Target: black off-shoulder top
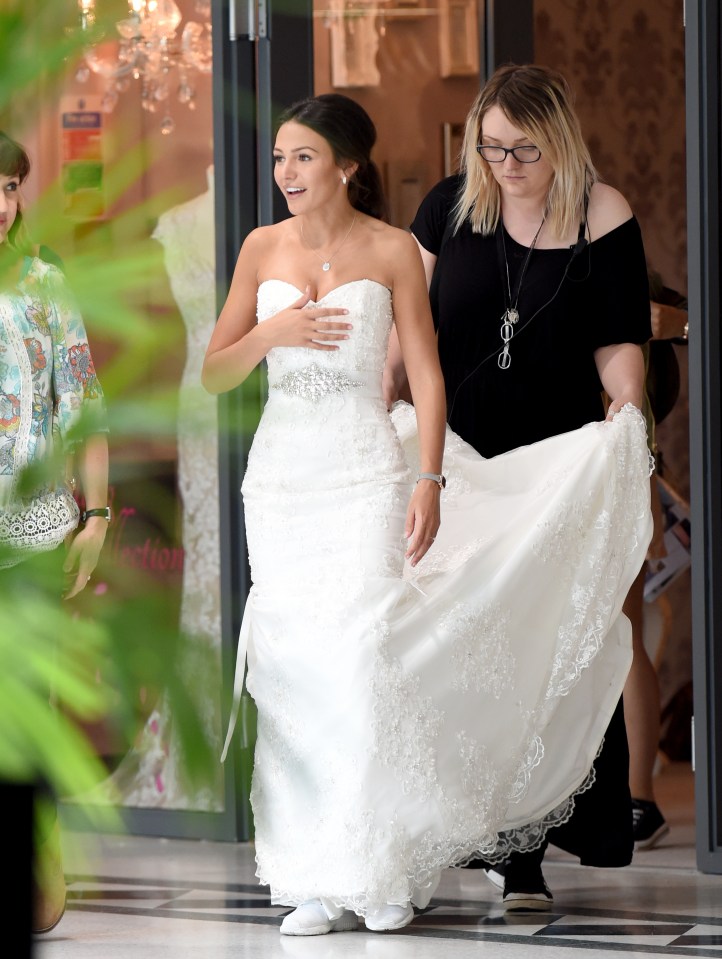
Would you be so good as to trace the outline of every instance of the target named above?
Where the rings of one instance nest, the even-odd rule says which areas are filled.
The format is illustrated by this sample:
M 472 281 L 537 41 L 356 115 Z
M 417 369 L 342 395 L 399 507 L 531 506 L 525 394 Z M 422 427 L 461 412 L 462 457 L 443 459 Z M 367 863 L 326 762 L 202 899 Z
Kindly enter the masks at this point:
M 625 342 L 645 343 L 651 335 L 647 272 L 640 228 L 634 216 L 605 235 L 577 248 L 535 249 L 530 257 L 518 302 L 519 319 L 510 344 L 511 366 L 503 371 L 496 362 L 503 345 L 500 332 L 506 301 L 499 250 L 499 237 L 474 234 L 468 222 L 442 244 L 446 223 L 458 193 L 459 177 L 449 177 L 432 189 L 421 205 L 410 229 L 424 248 L 439 257 L 430 292 L 446 388 L 450 427 L 486 457 L 603 419 L 604 413 L 594 351 L 603 346 Z M 528 250 L 505 233 L 505 241 L 512 291 Z

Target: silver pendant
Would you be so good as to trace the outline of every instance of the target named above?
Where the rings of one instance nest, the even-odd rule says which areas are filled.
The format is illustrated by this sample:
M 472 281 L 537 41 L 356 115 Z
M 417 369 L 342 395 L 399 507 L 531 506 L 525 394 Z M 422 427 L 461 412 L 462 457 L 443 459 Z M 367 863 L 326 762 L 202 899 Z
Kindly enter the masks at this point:
M 506 320 L 502 325 L 500 333 L 502 340 L 505 344 L 509 342 L 513 335 L 513 327 L 511 323 Z
M 331 266 L 330 262 L 326 261 L 322 263 L 322 270 L 325 272 L 329 271 Z
M 508 344 L 504 346 L 503 351 L 499 354 L 498 359 L 498 365 L 500 369 L 505 370 L 509 368 L 511 363 L 511 356 L 510 356 Z
M 514 324 L 519 320 L 519 314 L 517 310 L 513 308 L 509 308 L 506 312 L 506 319 L 509 323 Z

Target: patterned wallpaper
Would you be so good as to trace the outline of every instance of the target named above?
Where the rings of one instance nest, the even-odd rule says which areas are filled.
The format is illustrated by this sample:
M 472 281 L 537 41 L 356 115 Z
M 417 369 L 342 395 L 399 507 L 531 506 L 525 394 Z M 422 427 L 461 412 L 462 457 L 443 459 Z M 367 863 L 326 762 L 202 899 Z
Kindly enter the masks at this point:
M 536 61 L 559 69 L 572 84 L 584 133 L 600 176 L 625 195 L 641 223 L 648 263 L 660 273 L 666 285 L 686 293 L 685 98 L 683 0 L 534 0 Z M 667 595 L 673 610 L 671 633 L 657 667 L 663 706 L 691 679 L 691 624 L 689 572 L 671 585 Z M 687 375 L 686 348 L 676 346 L 683 383 L 680 397 L 672 413 L 657 429 L 657 440 L 667 465 L 666 476 L 685 497 L 689 495 Z
M 641 223 L 648 260 L 662 276 L 665 284 L 686 293 L 685 102 L 683 0 L 535 0 L 535 61 L 562 71 L 574 88 L 577 107 L 592 157 L 603 179 L 624 193 Z

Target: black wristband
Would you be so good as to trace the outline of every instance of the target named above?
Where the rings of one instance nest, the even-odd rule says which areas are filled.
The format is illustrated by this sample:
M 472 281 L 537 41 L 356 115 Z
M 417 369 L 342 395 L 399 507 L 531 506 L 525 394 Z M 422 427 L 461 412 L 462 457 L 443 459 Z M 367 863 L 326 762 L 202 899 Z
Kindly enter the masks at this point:
M 81 522 L 85 523 L 88 518 L 95 516 L 103 517 L 109 523 L 110 523 L 112 515 L 110 507 L 104 507 L 102 508 L 95 508 L 83 511 L 81 515 Z

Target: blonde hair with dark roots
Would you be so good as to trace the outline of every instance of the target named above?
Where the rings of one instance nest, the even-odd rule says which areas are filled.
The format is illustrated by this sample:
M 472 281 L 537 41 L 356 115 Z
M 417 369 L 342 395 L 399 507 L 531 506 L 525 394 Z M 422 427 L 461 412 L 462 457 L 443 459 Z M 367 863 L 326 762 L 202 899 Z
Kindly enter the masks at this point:
M 543 66 L 509 64 L 498 69 L 480 91 L 467 117 L 461 156 L 462 191 L 454 209 L 454 232 L 468 217 L 474 232 L 488 235 L 494 232 L 501 215 L 501 194 L 488 163 L 478 154 L 476 147 L 481 141 L 483 118 L 491 107 L 498 106 L 510 122 L 535 144 L 552 167 L 553 173 L 546 200 L 546 217 L 554 235 L 563 238 L 575 229 L 584 215 L 590 189 L 598 177 L 583 139 L 579 121 L 573 108 L 570 88 L 562 75 Z

